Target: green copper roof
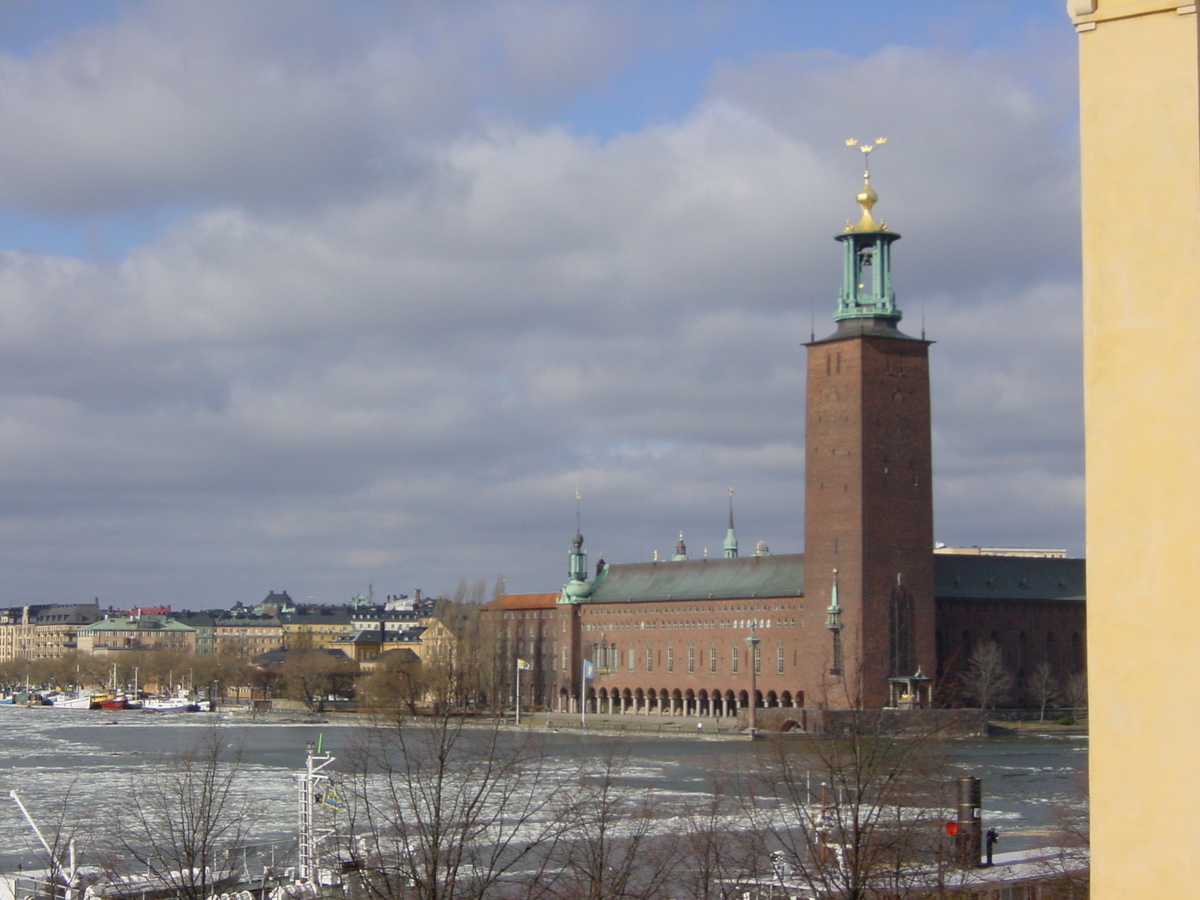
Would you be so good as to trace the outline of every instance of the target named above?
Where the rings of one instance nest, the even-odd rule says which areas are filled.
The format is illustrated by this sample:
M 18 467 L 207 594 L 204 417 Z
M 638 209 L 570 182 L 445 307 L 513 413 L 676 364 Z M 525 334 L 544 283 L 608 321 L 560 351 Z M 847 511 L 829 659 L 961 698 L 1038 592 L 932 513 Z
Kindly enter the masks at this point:
M 1083 601 L 1085 597 L 1085 559 L 945 554 L 934 554 L 935 578 L 935 594 L 938 599 L 983 599 Z
M 173 620 L 157 616 L 142 616 L 138 618 L 117 618 L 105 619 L 79 629 L 80 631 L 137 632 L 156 631 L 191 632 L 197 629 Z
M 586 603 L 649 602 L 670 600 L 735 599 L 797 597 L 803 595 L 804 554 L 608 565 L 593 594 L 586 599 Z

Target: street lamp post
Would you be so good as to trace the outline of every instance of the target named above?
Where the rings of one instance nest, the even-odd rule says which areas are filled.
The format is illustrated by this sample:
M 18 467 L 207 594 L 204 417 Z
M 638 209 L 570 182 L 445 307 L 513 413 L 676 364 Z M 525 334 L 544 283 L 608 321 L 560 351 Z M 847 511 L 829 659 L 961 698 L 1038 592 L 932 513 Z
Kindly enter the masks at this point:
M 761 639 L 756 635 L 756 620 L 752 620 L 750 626 L 750 634 L 746 639 L 749 646 L 750 691 L 748 715 L 748 728 L 751 738 L 756 734 L 756 698 L 757 694 L 756 685 L 758 656 L 756 652 Z

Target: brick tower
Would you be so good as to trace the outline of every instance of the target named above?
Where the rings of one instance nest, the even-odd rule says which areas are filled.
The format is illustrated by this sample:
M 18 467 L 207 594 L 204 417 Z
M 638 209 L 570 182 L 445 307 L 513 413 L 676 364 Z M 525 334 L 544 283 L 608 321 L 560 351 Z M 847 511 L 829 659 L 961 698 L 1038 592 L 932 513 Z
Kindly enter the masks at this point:
M 807 343 L 805 562 L 805 609 L 827 699 L 831 705 L 910 706 L 926 704 L 935 663 L 931 427 L 927 340 L 910 337 L 896 328 L 901 317 L 891 284 L 890 250 L 900 236 L 872 217 L 876 197 L 867 171 L 857 199 L 863 211 L 860 220 L 835 238 L 844 246 L 843 282 L 833 335 Z

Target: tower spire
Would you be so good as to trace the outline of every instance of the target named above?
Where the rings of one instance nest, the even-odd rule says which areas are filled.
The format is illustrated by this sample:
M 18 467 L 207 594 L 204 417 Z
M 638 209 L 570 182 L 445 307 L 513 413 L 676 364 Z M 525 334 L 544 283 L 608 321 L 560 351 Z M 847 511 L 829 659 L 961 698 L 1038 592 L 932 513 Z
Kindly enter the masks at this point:
M 603 570 L 603 559 L 598 567 L 596 582 L 588 582 L 587 554 L 583 549 L 584 540 L 581 532 L 580 521 L 580 494 L 577 489 L 575 493 L 576 505 L 576 529 L 571 542 L 571 550 L 569 554 L 568 579 L 564 586 L 558 602 L 570 604 L 585 602 L 601 579 Z
M 573 582 L 587 582 L 587 555 L 583 548 L 583 538 L 580 526 L 581 517 L 580 508 L 581 495 L 577 489 L 575 493 L 576 505 L 576 530 L 572 540 L 572 548 L 569 558 L 569 580 Z
M 724 542 L 724 558 L 738 558 L 738 542 L 734 530 L 733 507 L 733 500 L 734 488 L 728 487 L 729 501 L 729 512 L 727 532 Z
M 839 604 L 838 593 L 838 584 L 837 579 L 838 571 L 835 567 L 832 571 L 831 601 L 827 609 L 826 627 L 831 631 L 838 632 L 842 629 L 841 615 L 842 609 Z

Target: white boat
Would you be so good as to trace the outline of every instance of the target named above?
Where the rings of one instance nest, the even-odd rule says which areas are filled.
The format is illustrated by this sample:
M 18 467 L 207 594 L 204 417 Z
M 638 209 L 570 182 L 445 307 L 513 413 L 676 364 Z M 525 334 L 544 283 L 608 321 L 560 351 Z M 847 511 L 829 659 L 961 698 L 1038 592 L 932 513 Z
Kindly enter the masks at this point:
M 61 695 L 55 698 L 52 704 L 54 708 L 71 709 L 81 709 L 88 710 L 100 705 L 95 699 L 90 691 L 82 691 L 71 696 L 65 695 Z
M 185 691 L 179 691 L 172 695 L 163 697 L 151 697 L 144 700 L 142 706 L 142 710 L 161 711 L 206 712 L 210 710 L 209 700 L 196 698 Z

